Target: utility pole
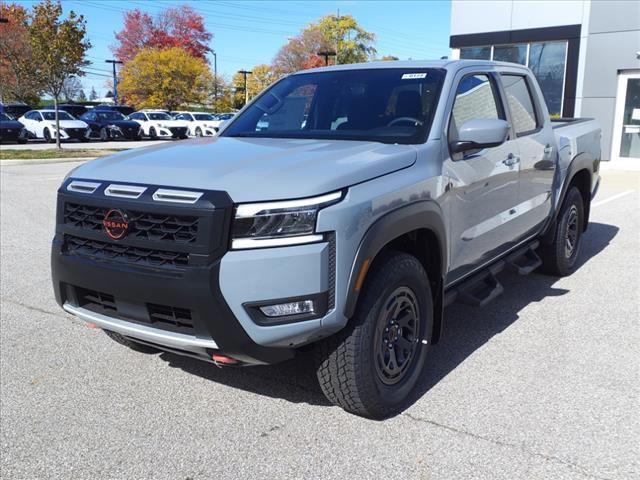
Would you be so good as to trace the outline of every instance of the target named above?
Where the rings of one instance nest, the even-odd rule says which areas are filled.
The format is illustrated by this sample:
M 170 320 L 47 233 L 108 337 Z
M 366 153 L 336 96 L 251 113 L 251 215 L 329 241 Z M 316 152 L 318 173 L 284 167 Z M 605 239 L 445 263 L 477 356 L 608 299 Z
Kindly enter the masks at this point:
M 118 104 L 117 82 L 116 68 L 116 64 L 123 64 L 123 62 L 118 60 L 113 59 L 111 60 L 105 60 L 105 63 L 111 63 L 113 67 L 113 75 L 114 97 L 114 104 Z
M 247 104 L 249 100 L 249 96 L 247 86 L 247 76 L 253 73 L 251 72 L 253 71 L 241 70 L 238 73 L 242 74 L 244 78 L 244 83 L 245 101 L 245 105 Z
M 338 7 L 337 11 L 336 24 L 336 32 L 335 59 L 335 65 L 338 65 L 339 41 L 339 32 L 340 12 Z
M 334 51 L 329 51 L 331 50 L 327 51 L 321 51 L 317 53 L 317 54 L 325 59 L 325 66 L 328 66 L 328 60 L 330 56 L 336 56 L 336 52 Z
M 214 57 L 214 112 L 217 113 L 217 109 L 218 89 L 217 66 L 217 54 L 215 51 L 211 51 Z

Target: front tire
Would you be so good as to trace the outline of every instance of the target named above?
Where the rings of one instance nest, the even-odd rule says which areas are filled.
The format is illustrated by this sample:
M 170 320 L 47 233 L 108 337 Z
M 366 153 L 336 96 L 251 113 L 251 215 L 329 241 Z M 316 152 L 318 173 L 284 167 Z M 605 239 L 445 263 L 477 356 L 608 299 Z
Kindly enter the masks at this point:
M 109 135 L 106 129 L 105 128 L 101 128 L 99 133 L 100 139 L 103 142 L 105 142 L 109 140 Z
M 195 130 L 195 136 L 198 137 L 202 137 L 203 135 L 202 131 L 200 127 L 197 127 Z
M 157 135 L 156 131 L 154 127 L 151 127 L 149 131 L 149 136 L 151 140 L 157 140 Z
M 322 391 L 331 402 L 354 414 L 366 417 L 380 419 L 397 413 L 402 409 L 416 385 L 424 368 L 428 346 L 423 340 L 430 337 L 433 324 L 433 304 L 428 277 L 420 262 L 414 257 L 404 253 L 392 252 L 377 261 L 368 274 L 355 315 L 344 330 L 320 343 L 316 346 L 317 375 Z
M 43 132 L 43 137 L 46 143 L 53 143 L 53 138 L 48 128 L 45 128 Z
M 571 187 L 567 194 L 558 217 L 553 239 L 550 244 L 544 244 L 540 247 L 539 252 L 542 262 L 541 270 L 547 274 L 555 276 L 568 276 L 575 271 L 580 251 L 582 234 L 584 229 L 584 207 L 582 195 L 576 187 Z

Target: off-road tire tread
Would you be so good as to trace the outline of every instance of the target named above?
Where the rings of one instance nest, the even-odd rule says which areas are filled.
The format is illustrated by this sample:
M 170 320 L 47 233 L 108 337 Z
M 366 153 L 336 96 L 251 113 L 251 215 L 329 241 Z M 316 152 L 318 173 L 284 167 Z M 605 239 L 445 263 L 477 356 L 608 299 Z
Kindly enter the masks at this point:
M 567 213 L 571 206 L 575 204 L 578 210 L 579 223 L 578 228 L 578 242 L 581 242 L 582 231 L 584 226 L 584 210 L 583 199 L 581 194 L 577 187 L 571 187 L 567 193 L 556 221 L 557 223 L 552 242 L 548 244 L 542 244 L 538 251 L 540 257 L 542 261 L 540 271 L 548 275 L 562 277 L 570 275 L 575 270 L 577 263 L 577 258 L 571 266 L 566 261 L 564 250 L 564 233 Z M 579 249 L 576 255 L 580 254 Z
M 369 350 L 370 337 L 374 334 L 378 304 L 385 300 L 379 295 L 390 282 L 412 270 L 424 277 L 424 284 L 429 288 L 428 278 L 420 262 L 414 257 L 405 253 L 389 252 L 382 258 L 376 261 L 367 275 L 355 315 L 350 321 L 349 325 L 340 332 L 318 343 L 315 350 L 315 356 L 318 381 L 323 392 L 329 401 L 356 415 L 372 418 L 383 418 L 394 412 L 394 408 L 390 408 L 381 402 L 373 381 L 367 381 L 372 371 L 369 361 L 371 357 Z

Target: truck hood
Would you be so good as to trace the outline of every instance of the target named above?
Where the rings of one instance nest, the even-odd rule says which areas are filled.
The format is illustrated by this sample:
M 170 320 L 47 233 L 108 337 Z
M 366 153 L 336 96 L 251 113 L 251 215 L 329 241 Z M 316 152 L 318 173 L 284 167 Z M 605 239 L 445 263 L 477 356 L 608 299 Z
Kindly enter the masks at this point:
M 409 145 L 391 145 L 364 141 L 212 137 L 132 150 L 86 163 L 73 172 L 73 177 L 78 179 L 147 184 L 197 190 L 225 190 L 235 202 L 244 202 L 307 197 L 341 189 L 412 165 L 416 158 L 416 149 Z

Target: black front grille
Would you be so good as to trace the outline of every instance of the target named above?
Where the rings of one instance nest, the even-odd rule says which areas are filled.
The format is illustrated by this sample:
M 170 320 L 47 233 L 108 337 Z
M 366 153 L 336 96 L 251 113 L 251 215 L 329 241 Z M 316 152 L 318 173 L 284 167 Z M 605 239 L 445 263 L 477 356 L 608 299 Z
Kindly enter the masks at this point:
M 76 293 L 78 304 L 81 307 L 87 308 L 98 313 L 102 313 L 107 314 L 116 312 L 117 310 L 114 297 L 111 295 L 99 292 L 78 287 L 76 287 Z
M 184 135 L 187 133 L 187 127 L 170 127 L 169 129 L 173 135 L 173 136 L 177 136 Z
M 85 135 L 86 131 L 86 129 L 80 128 L 65 128 L 64 130 L 67 134 L 68 135 L 72 137 L 80 137 Z
M 183 244 L 196 243 L 198 231 L 198 217 L 155 214 L 126 210 L 130 225 L 128 237 L 132 237 L 155 241 L 172 242 Z M 94 231 L 102 231 L 103 227 L 102 223 L 107 212 L 106 208 L 71 203 L 67 202 L 64 206 L 64 223 L 71 226 Z
M 190 331 L 194 330 L 194 325 L 192 319 L 191 311 L 187 309 L 176 307 L 154 304 L 147 304 L 147 306 L 150 322 L 160 328 L 164 327 L 176 331 Z
M 142 248 L 81 238 L 68 235 L 65 238 L 65 246 L 66 252 L 88 257 L 98 260 L 117 261 L 132 264 L 155 267 L 171 267 L 180 268 L 188 265 L 188 253 L 172 252 L 147 248 Z
M 75 289 L 75 295 L 78 306 L 92 311 L 98 313 L 113 317 L 120 318 L 138 323 L 149 324 L 160 329 L 173 331 L 183 333 L 195 333 L 195 326 L 192 317 L 191 310 L 179 307 L 156 304 L 128 304 L 129 312 L 133 311 L 136 318 L 129 318 L 122 316 L 118 310 L 117 304 L 113 295 L 84 288 L 78 287 L 71 287 Z

